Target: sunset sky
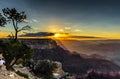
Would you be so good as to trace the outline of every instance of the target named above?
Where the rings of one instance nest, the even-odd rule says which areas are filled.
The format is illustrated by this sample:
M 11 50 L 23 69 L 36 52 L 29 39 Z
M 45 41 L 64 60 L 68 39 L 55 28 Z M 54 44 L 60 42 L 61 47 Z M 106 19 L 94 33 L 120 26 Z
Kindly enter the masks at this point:
M 30 25 L 34 28 L 33 29 L 29 31 L 23 32 L 21 34 L 29 33 L 44 32 L 65 33 L 68 33 L 73 35 L 84 36 L 88 36 L 103 37 L 107 38 L 120 39 L 120 0 L 0 0 L 0 12 L 2 12 L 1 10 L 4 8 L 8 7 L 11 8 L 15 8 L 19 10 L 20 11 L 25 11 L 27 15 L 28 19 L 28 25 Z M 8 24 L 5 28 L 1 27 L 0 30 L 0 35 L 1 37 L 5 36 L 9 34 L 13 31 L 12 25 Z M 20 24 L 23 25 L 25 24 Z

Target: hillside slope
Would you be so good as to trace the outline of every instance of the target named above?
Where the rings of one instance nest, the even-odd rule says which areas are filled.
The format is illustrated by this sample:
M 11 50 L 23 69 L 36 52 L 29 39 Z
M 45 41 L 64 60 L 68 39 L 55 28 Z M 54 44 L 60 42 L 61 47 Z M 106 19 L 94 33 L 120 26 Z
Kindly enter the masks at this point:
M 84 58 L 80 56 L 80 54 L 75 53 L 73 54 L 67 50 L 65 50 L 61 47 L 58 45 L 57 44 L 54 40 L 48 39 L 43 40 L 45 39 L 40 40 L 42 39 L 37 39 L 33 40 L 33 38 L 30 42 L 29 40 L 29 44 L 28 44 L 27 40 L 23 41 L 25 40 L 21 41 L 31 46 L 34 50 L 35 54 L 34 52 L 34 57 L 33 59 L 35 60 L 48 59 L 61 62 L 63 67 L 63 70 L 67 72 L 71 73 L 75 75 L 79 75 L 77 76 L 84 74 L 88 71 L 92 69 L 95 70 L 103 72 L 116 72 L 120 71 L 120 67 L 117 65 L 107 60 L 102 59 L 90 58 Z

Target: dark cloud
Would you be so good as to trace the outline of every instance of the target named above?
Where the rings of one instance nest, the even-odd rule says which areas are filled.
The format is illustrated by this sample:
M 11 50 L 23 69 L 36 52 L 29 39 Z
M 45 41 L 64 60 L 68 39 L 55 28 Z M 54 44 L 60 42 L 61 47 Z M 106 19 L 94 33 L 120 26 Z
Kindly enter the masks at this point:
M 41 11 L 43 9 L 48 9 L 53 10 L 51 9 L 56 10 L 74 10 L 72 9 L 77 10 L 81 9 L 79 8 L 85 9 L 101 7 L 101 8 L 105 6 L 108 7 L 106 6 L 112 7 L 110 6 L 114 7 L 118 6 L 116 7 L 120 6 L 119 3 L 120 5 L 120 0 L 25 0 L 26 4 L 27 4 L 32 8 L 36 7 L 34 8 L 39 9 L 40 7 Z
M 47 18 L 51 17 L 55 17 L 60 18 L 71 21 L 81 21 L 81 20 L 86 22 L 90 22 L 93 21 L 93 22 L 97 20 L 100 21 L 109 20 L 107 19 L 112 19 L 116 21 L 119 19 L 116 20 L 116 17 L 117 19 L 120 13 L 120 0 L 24 0 L 24 1 L 28 7 L 30 7 L 33 11 L 33 13 L 36 13 L 35 16 L 36 14 L 41 17 L 44 15 L 44 17 L 48 17 Z
M 63 4 L 64 7 L 65 5 L 71 5 L 72 6 L 72 5 L 79 5 L 80 7 L 81 5 L 116 5 L 117 4 L 118 5 L 120 1 L 119 0 L 24 0 L 24 1 L 27 1 L 29 5 L 30 4 L 31 6 L 32 4 L 38 4 L 39 5 L 41 4 L 41 5 L 53 5 L 54 6 L 54 5 L 60 6 L 58 4 Z M 79 4 L 80 4 L 80 5 Z
M 38 32 L 36 33 L 27 33 L 23 35 L 20 35 L 20 37 L 41 37 L 50 36 L 54 36 L 55 34 L 56 33 L 46 32 Z M 73 35 L 75 36 L 69 36 L 69 38 L 79 38 L 77 39 L 82 38 L 99 38 L 101 37 L 89 36 L 77 36 Z M 63 34 L 70 35 L 68 33 L 60 33 Z M 61 37 L 59 38 L 63 38 L 65 37 Z
M 11 0 L 1 0 L 0 2 L 2 5 L 1 7 L 5 6 L 19 8 L 17 9 L 25 11 L 29 19 L 33 19 L 34 18 L 45 23 L 48 23 L 50 20 L 50 22 L 55 19 L 56 21 L 56 19 L 61 22 L 65 23 L 79 23 L 92 24 L 96 23 L 97 24 L 105 24 L 103 23 L 112 24 L 120 24 L 120 4 L 120 0 Z M 101 27 L 103 27 L 102 25 Z
M 50 36 L 54 36 L 54 33 L 46 32 L 39 32 L 37 33 L 27 33 L 23 35 L 19 35 L 22 37 L 25 37 L 23 36 L 28 37 L 37 37 Z
M 60 18 L 68 21 L 72 21 L 76 22 L 79 21 L 83 22 L 81 21 L 90 22 L 99 21 L 103 21 L 103 22 L 108 20 L 111 19 L 116 20 L 113 22 L 118 22 L 116 21 L 120 18 L 119 13 L 120 15 L 120 0 L 11 0 L 13 1 L 7 0 L 4 0 L 0 1 L 0 2 L 5 3 L 6 3 L 8 7 L 10 6 L 18 8 L 23 9 L 27 12 L 29 17 L 34 18 L 32 17 L 43 18 L 41 19 L 46 18 L 46 19 L 53 18 Z
M 101 37 L 89 36 L 69 36 L 72 38 L 99 38 Z

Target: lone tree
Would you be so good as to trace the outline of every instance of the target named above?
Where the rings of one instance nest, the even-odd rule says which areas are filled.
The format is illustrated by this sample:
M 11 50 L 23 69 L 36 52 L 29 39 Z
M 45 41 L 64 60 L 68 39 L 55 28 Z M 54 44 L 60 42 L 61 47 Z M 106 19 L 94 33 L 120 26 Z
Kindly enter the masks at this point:
M 5 18 L 0 14 L 0 26 L 3 27 L 6 23 L 7 22 Z
M 22 27 L 18 26 L 18 24 L 23 23 L 24 23 L 26 18 L 27 18 L 25 14 L 25 12 L 19 12 L 14 8 L 8 9 L 10 8 L 4 8 L 3 10 L 2 8 L 3 14 L 2 16 L 0 13 L 0 26 L 3 26 L 9 22 L 10 24 L 11 22 L 14 28 L 15 32 L 14 36 L 13 34 L 13 39 L 15 40 L 0 40 L 0 53 L 2 53 L 2 54 L 5 59 L 6 64 L 4 65 L 6 65 L 6 69 L 9 70 L 13 69 L 14 70 L 13 68 L 14 64 L 15 64 L 20 60 L 24 61 L 22 62 L 28 61 L 32 58 L 33 54 L 33 50 L 25 44 L 22 43 L 18 41 L 18 33 L 23 30 L 29 30 L 30 28 L 30 26 L 24 26 Z
M 28 26 L 21 26 L 23 27 L 18 26 L 18 24 L 23 23 L 24 23 L 27 18 L 26 15 L 24 11 L 20 12 L 19 12 L 14 8 L 9 9 L 11 8 L 4 8 L 3 10 L 2 8 L 3 14 L 8 21 L 9 22 L 11 22 L 14 28 L 15 32 L 14 36 L 13 36 L 15 41 L 17 41 L 18 37 L 18 33 L 23 30 L 27 30 L 31 29 L 31 27 L 27 25 Z M 7 22 L 7 21 L 6 20 L 6 22 Z M 4 23 L 3 22 L 3 24 L 4 24 Z

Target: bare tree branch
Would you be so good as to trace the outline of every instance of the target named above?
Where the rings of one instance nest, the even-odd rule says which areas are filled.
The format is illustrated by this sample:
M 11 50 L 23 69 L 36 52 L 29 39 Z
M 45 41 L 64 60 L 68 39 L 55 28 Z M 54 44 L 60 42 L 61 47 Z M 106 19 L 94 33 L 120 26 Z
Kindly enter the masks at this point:
M 26 26 L 25 26 L 18 30 L 18 32 L 19 32 L 23 30 L 30 30 L 32 28 L 28 25 Z

